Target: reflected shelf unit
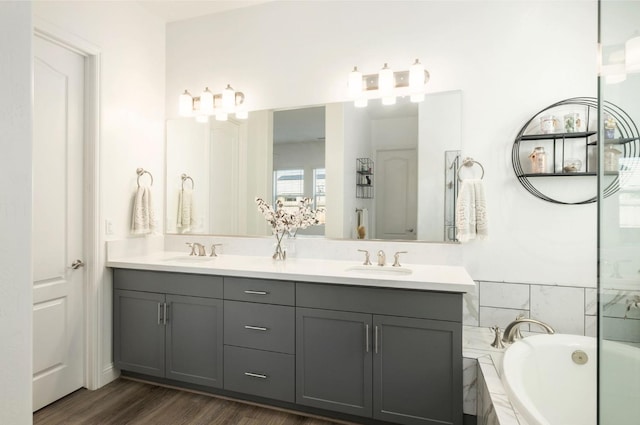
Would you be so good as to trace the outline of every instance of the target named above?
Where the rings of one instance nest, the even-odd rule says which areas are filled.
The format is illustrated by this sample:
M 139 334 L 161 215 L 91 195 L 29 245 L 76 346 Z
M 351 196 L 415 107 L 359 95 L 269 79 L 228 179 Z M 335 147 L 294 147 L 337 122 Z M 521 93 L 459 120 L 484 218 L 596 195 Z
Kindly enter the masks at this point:
M 356 198 L 365 199 L 370 199 L 374 197 L 374 188 L 373 184 L 374 170 L 374 162 L 369 158 L 356 158 Z

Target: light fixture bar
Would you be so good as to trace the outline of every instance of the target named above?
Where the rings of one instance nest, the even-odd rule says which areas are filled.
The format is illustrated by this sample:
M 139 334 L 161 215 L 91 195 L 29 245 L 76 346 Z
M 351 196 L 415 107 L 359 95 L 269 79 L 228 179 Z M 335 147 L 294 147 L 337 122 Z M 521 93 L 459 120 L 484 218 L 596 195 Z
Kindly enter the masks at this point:
M 362 76 L 363 83 L 362 88 L 363 91 L 370 91 L 379 90 L 378 77 L 378 73 L 374 74 L 368 74 Z M 394 88 L 402 88 L 409 87 L 409 71 L 408 70 L 404 71 L 397 71 L 393 72 L 394 80 Z M 428 81 L 429 81 L 430 75 L 426 69 L 424 72 L 425 76 L 424 82 L 425 86 Z
M 233 113 L 239 119 L 246 119 L 248 115 L 247 109 L 243 107 L 245 100 L 245 96 L 243 92 L 235 91 L 235 93 L 229 84 L 225 90 L 227 93 L 225 100 L 224 92 L 220 93 L 214 94 L 206 87 L 201 96 L 193 96 L 186 90 L 179 96 L 179 115 L 183 116 L 198 117 L 200 122 L 207 122 L 202 118 L 215 115 L 221 119 L 225 117 L 225 115 Z M 224 111 L 227 114 L 220 114 Z M 203 95 L 205 98 L 203 103 Z

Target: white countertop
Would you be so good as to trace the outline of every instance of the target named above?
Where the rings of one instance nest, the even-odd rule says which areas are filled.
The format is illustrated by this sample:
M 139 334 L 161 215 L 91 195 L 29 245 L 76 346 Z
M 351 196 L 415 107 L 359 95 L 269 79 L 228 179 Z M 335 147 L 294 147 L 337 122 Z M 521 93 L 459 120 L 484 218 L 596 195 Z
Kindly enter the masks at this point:
M 116 258 L 108 258 L 107 267 L 147 270 L 255 278 L 278 279 L 308 282 L 339 284 L 450 292 L 468 292 L 474 290 L 475 283 L 463 267 L 455 266 L 411 264 L 403 264 L 402 269 L 411 269 L 411 274 L 395 273 L 390 263 L 383 267 L 372 265 L 367 267 L 375 270 L 347 270 L 353 267 L 357 268 L 362 264 L 357 262 L 315 259 L 291 258 L 281 261 L 266 257 L 255 256 L 221 255 L 217 257 L 191 257 L 183 252 L 169 252 L 165 251 L 143 256 Z

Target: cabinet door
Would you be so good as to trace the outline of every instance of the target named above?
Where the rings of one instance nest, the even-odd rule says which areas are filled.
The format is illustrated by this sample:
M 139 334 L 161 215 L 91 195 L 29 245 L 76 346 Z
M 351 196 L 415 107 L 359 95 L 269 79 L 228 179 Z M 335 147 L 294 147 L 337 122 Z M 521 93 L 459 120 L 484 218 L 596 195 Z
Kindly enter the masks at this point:
M 166 329 L 167 333 L 166 354 L 166 378 L 213 387 L 221 388 L 223 379 L 223 301 L 218 299 L 192 297 L 173 295 L 166 295 L 167 309 Z
M 296 403 L 339 412 L 370 417 L 372 413 L 372 359 L 370 335 L 372 316 L 368 314 L 301 308 L 296 308 Z
M 114 290 L 114 358 L 115 366 L 121 369 L 153 376 L 163 377 L 165 361 L 164 353 L 165 339 L 165 329 L 162 318 L 162 308 L 165 298 L 163 294 L 123 290 Z
M 374 418 L 395 423 L 411 425 L 462 424 L 462 332 L 460 323 L 375 315 L 374 320 L 374 384 Z

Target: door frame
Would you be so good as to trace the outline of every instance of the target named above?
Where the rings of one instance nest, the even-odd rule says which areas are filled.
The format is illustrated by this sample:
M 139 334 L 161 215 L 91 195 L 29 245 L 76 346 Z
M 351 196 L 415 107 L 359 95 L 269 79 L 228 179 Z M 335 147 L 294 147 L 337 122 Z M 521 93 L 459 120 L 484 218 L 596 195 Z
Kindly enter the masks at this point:
M 83 322 L 85 342 L 84 351 L 85 368 L 84 373 L 84 386 L 89 389 L 96 389 L 102 386 L 103 376 L 106 371 L 101 371 L 102 357 L 101 349 L 104 333 L 101 319 L 104 315 L 104 298 L 101 286 L 103 272 L 105 265 L 100 230 L 100 170 L 99 166 L 100 138 L 100 81 L 101 51 L 97 46 L 34 15 L 33 20 L 33 35 L 57 44 L 78 54 L 85 58 L 84 130 L 83 153 L 83 177 L 84 181 L 83 206 L 83 250 L 85 258 L 83 294 Z

